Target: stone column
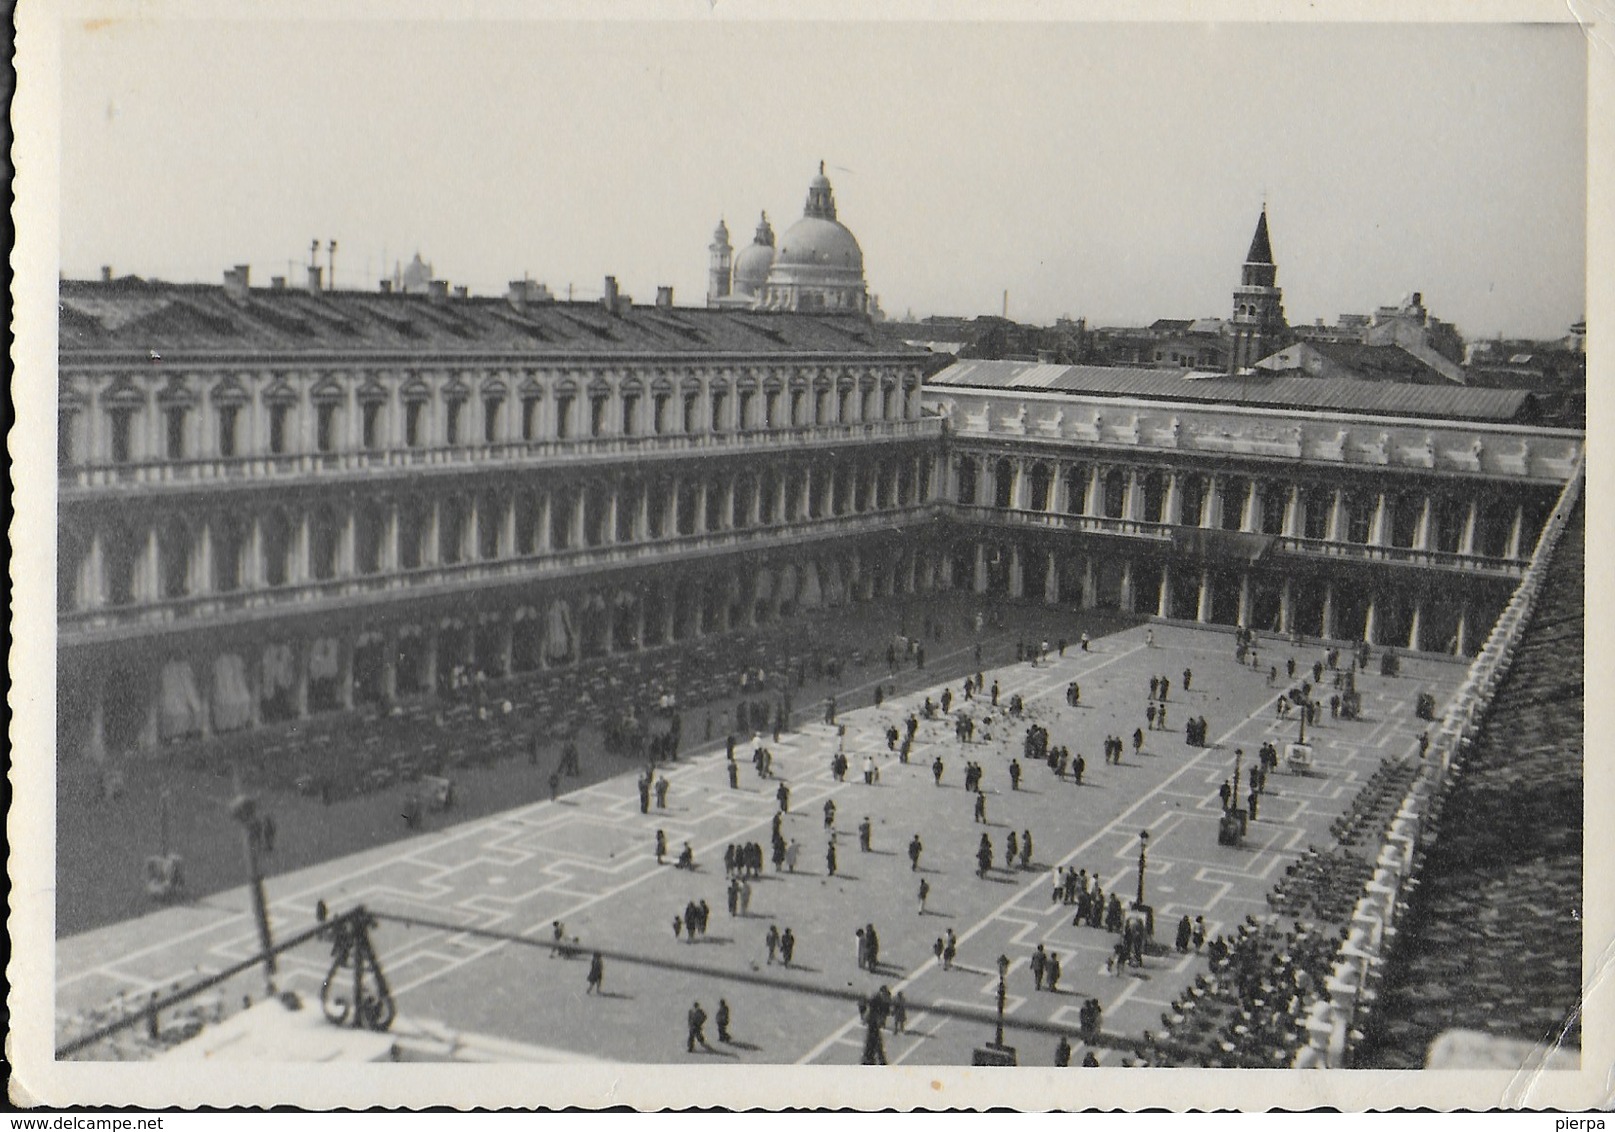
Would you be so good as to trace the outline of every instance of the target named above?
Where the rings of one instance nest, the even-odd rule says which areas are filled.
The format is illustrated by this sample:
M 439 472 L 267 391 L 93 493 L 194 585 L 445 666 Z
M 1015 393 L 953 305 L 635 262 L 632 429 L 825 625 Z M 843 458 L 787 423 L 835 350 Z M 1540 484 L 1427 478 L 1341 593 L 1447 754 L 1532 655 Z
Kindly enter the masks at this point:
M 435 568 L 441 562 L 440 523 L 441 499 L 434 496 L 431 502 L 428 518 L 424 552 L 421 556 L 421 565 Z
M 1178 525 L 1180 520 L 1181 500 L 1181 487 L 1178 473 L 1174 471 L 1168 475 L 1163 504 L 1163 522 L 1172 525 Z
M 1454 655 L 1467 655 L 1467 605 L 1460 608 L 1455 637 Z
M 1335 623 L 1332 582 L 1325 582 L 1324 598 L 1321 616 L 1320 636 L 1330 639 L 1335 637 Z
M 1262 495 L 1259 491 L 1257 481 L 1253 479 L 1248 482 L 1246 497 L 1242 509 L 1240 531 L 1247 533 L 1254 533 L 1257 529 L 1258 522 L 1262 507 Z
M 1408 650 L 1417 651 L 1421 650 L 1421 637 L 1422 601 L 1415 597 L 1412 608 L 1407 646 Z
M 1419 519 L 1416 525 L 1413 542 L 1414 549 L 1424 551 L 1431 549 L 1431 537 L 1433 522 L 1433 506 L 1431 497 L 1427 494 L 1423 496 Z
M 1124 490 L 1123 509 L 1123 517 L 1128 520 L 1135 521 L 1140 517 L 1139 513 L 1141 506 L 1142 495 L 1137 469 L 1130 469 Z
M 339 695 L 339 705 L 344 710 L 352 710 L 354 706 L 354 640 L 351 634 L 344 633 L 338 638 L 339 660 L 339 669 L 337 679 Z
M 553 501 L 552 492 L 545 490 L 537 498 L 537 551 L 541 554 L 548 554 L 553 550 L 552 513 Z
M 397 700 L 397 663 L 399 652 L 399 636 L 396 629 L 390 628 L 384 631 L 381 647 L 381 699 L 384 704 L 390 704 Z
M 699 535 L 704 533 L 708 530 L 709 484 L 704 480 L 698 484 L 695 498 L 696 512 L 694 526 L 695 533 Z
M 1250 628 L 1251 606 L 1251 592 L 1250 577 L 1248 572 L 1241 572 L 1240 587 L 1236 620 L 1238 625 L 1243 628 Z
M 1010 463 L 1011 477 L 1010 506 L 1012 510 L 1026 510 L 1028 506 L 1027 497 L 1028 493 L 1024 461 L 1016 460 Z
M 1291 483 L 1289 487 L 1282 529 L 1283 537 L 1295 538 L 1300 537 L 1304 529 L 1302 513 L 1302 496 L 1299 484 Z
M 1478 500 L 1472 498 L 1469 502 L 1460 539 L 1459 553 L 1465 555 L 1473 555 L 1475 551 L 1475 544 L 1478 522 Z
M 588 491 L 584 485 L 580 485 L 574 497 L 568 520 L 570 532 L 570 542 L 573 547 L 583 547 L 586 542 L 587 501 Z
M 1202 569 L 1198 598 L 1196 620 L 1202 624 L 1210 622 L 1212 609 L 1212 584 L 1209 571 Z
M 1289 634 L 1294 631 L 1293 581 L 1291 577 L 1287 576 L 1283 579 L 1280 596 L 1279 628 L 1282 633 Z
M 1008 568 L 1008 593 L 1011 598 L 1016 599 L 1024 597 L 1024 582 L 1021 558 L 1018 544 L 1012 544 L 1010 550 L 1010 560 Z
M 312 641 L 306 639 L 295 642 L 292 649 L 295 669 L 293 695 L 295 713 L 298 719 L 306 718 L 310 715 L 308 702 L 309 684 L 309 664 Z
M 1346 540 L 1347 528 L 1343 490 L 1337 488 L 1333 495 L 1327 537 L 1331 542 L 1342 542 Z
M 104 683 L 101 679 L 93 677 L 85 682 L 85 689 L 88 694 L 85 747 L 82 754 L 95 762 L 104 762 L 107 756 L 105 736 Z
M 1046 564 L 1044 578 L 1044 600 L 1046 604 L 1053 605 L 1059 602 L 1059 568 L 1056 556 L 1053 551 L 1046 552 Z
M 612 484 L 607 490 L 607 513 L 605 518 L 603 543 L 607 545 L 615 544 L 617 540 L 617 529 L 620 485 Z
M 1122 575 L 1120 582 L 1119 599 L 1120 610 L 1124 612 L 1133 612 L 1135 603 L 1134 596 L 1133 561 L 1129 558 L 1123 560 Z
M 1054 470 L 1050 490 L 1050 510 L 1056 513 L 1063 514 L 1069 510 L 1069 486 L 1067 478 L 1068 469 L 1062 465 L 1057 465 Z
M 1200 525 L 1202 529 L 1214 529 L 1221 526 L 1222 495 L 1222 482 L 1219 476 L 1207 476 L 1206 481 L 1206 490 L 1202 498 L 1201 507 Z
M 975 556 L 973 580 L 973 591 L 978 594 L 985 593 L 987 588 L 987 575 L 986 548 L 984 543 L 977 541 L 975 545 Z
M 439 632 L 435 621 L 423 626 L 422 639 L 422 649 L 424 656 L 421 675 L 421 681 L 429 695 L 435 695 L 437 691 L 437 675 L 439 660 Z
M 1516 505 L 1512 521 L 1505 556 L 1510 559 L 1518 559 L 1522 557 L 1523 523 L 1523 505 Z
M 1389 532 L 1388 528 L 1391 520 L 1385 491 L 1379 491 L 1376 497 L 1375 509 L 1370 525 L 1368 545 L 1375 546 L 1385 546 L 1389 540 Z
M 1372 645 L 1378 645 L 1377 604 L 1377 598 L 1371 596 L 1366 613 L 1362 640 Z
M 1161 567 L 1161 579 L 1157 612 L 1157 616 L 1164 619 L 1171 617 L 1172 603 L 1172 578 L 1169 564 L 1163 563 Z
M 1087 609 L 1095 608 L 1098 603 L 1096 576 L 1092 558 L 1085 556 L 1082 601 L 1082 608 Z
M 346 508 L 338 536 L 337 577 L 352 578 L 356 573 L 356 528 L 357 518 L 356 507 L 350 504 Z
M 213 580 L 211 524 L 204 520 L 195 531 L 191 564 L 193 582 L 191 593 L 198 596 L 211 594 L 214 590 Z
M 1089 476 L 1084 495 L 1083 514 L 1089 516 L 1096 516 L 1102 513 L 1102 480 L 1099 466 L 1095 464 L 1089 467 Z

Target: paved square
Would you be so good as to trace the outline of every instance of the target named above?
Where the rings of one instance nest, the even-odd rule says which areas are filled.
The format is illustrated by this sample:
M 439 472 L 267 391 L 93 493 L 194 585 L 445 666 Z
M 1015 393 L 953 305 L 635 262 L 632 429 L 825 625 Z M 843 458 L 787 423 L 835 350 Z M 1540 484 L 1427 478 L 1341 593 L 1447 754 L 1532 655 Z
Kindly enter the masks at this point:
M 669 780 L 667 808 L 641 814 L 632 773 L 566 795 L 270 880 L 273 922 L 281 934 L 307 927 L 318 899 L 339 910 L 360 902 L 383 914 L 548 941 L 555 918 L 587 947 L 636 958 L 606 960 L 604 996 L 585 995 L 586 962 L 495 938 L 383 920 L 374 937 L 402 1012 L 473 1032 L 624 1061 L 859 1062 L 864 1037 L 851 998 L 887 984 L 910 1002 L 906 1033 L 887 1036 L 890 1062 L 964 1064 L 992 1029 L 927 1008 L 948 1007 L 994 1013 L 999 955 L 1009 958 L 1006 1041 L 1020 1048 L 1022 1064 L 1051 1064 L 1055 1037 L 1017 1024 L 1075 1027 L 1082 1001 L 1100 999 L 1106 1032 L 1134 1036 L 1159 1027 L 1164 1008 L 1206 965 L 1202 955 L 1167 953 L 1120 977 L 1105 973 L 1113 935 L 1071 923 L 1072 909 L 1050 899 L 1055 866 L 1081 866 L 1126 899 L 1136 890 L 1140 830 L 1150 831 L 1146 885 L 1161 942 L 1170 944 L 1179 916 L 1203 915 L 1213 933 L 1267 911 L 1265 895 L 1305 846 L 1330 842 L 1329 825 L 1383 757 L 1417 754 L 1416 694 L 1428 690 L 1443 704 L 1463 676 L 1459 662 L 1404 656 L 1400 677 L 1359 676 L 1365 718 L 1315 727 L 1316 766 L 1310 776 L 1273 775 L 1243 847 L 1217 845 L 1218 791 L 1242 746 L 1247 771 L 1262 740 L 1291 741 L 1297 724 L 1276 718 L 1265 666 L 1296 658 L 1298 682 L 1324 650 L 1263 641 L 1261 672 L 1236 664 L 1227 632 L 1160 624 L 1121 631 L 1041 665 L 1015 664 L 986 672 L 987 684 L 1026 698 L 1025 720 L 963 704 L 978 719 L 975 741 L 961 745 L 948 718 L 922 722 L 907 766 L 886 748 L 885 728 L 917 708 L 925 692 L 841 715 L 851 771 L 840 784 L 829 771 L 837 730 L 819 722 L 774 743 L 774 780 L 760 779 L 741 749 L 739 790 L 730 789 L 722 747 L 658 770 Z M 257 942 L 243 891 L 237 890 L 58 942 L 58 1013 L 66 1015 L 123 991 L 136 996 L 251 954 Z M 728 914 L 722 850 L 733 841 L 769 842 L 779 782 L 791 789 L 781 833 L 801 847 L 795 874 L 764 868 L 745 915 Z M 1032 721 L 1088 763 L 1081 787 L 1034 762 L 1015 791 L 1008 770 Z M 687 1054 L 683 1018 L 695 999 L 713 1016 L 720 997 L 731 1005 L 734 1041 Z M 317 996 L 329 955 L 307 946 L 283 958 L 279 986 Z M 1151 730 L 1135 756 L 1130 737 L 1142 725 L 1150 676 L 1169 677 L 1168 730 Z M 1027 962 L 1039 943 L 1063 962 L 1059 993 L 1035 991 Z M 672 932 L 688 901 L 710 904 L 710 930 L 692 943 Z M 878 976 L 857 967 L 854 930 L 874 924 L 881 940 Z M 792 966 L 769 962 L 764 939 L 770 925 L 791 928 L 798 941 Z M 974 819 L 975 796 L 962 790 L 966 761 L 982 765 L 987 825 Z M 1010 832 L 1035 842 L 1031 868 L 1003 868 Z M 933 958 L 933 942 L 951 928 L 959 958 L 947 972 Z M 1182 726 L 1192 716 L 1208 719 L 1210 747 L 1188 747 Z M 985 832 L 998 867 L 978 879 L 974 854 Z M 1112 733 L 1127 740 L 1121 765 L 1106 765 L 1101 742 Z M 700 867 L 684 872 L 670 862 L 687 840 Z M 911 870 L 905 847 L 916 833 L 925 844 L 919 872 Z M 870 853 L 860 851 L 856 828 L 866 816 L 874 827 Z M 669 864 L 654 862 L 655 830 L 668 834 Z M 263 990 L 254 975 L 227 989 L 232 998 Z M 864 757 L 878 761 L 879 783 L 863 784 Z M 1082 705 L 1068 708 L 1064 690 L 1079 681 Z M 839 869 L 829 876 L 825 850 L 833 837 Z M 922 875 L 931 888 L 924 915 L 916 893 Z M 825 801 L 836 803 L 834 830 L 825 829 Z M 935 757 L 945 764 L 940 785 L 931 776 Z

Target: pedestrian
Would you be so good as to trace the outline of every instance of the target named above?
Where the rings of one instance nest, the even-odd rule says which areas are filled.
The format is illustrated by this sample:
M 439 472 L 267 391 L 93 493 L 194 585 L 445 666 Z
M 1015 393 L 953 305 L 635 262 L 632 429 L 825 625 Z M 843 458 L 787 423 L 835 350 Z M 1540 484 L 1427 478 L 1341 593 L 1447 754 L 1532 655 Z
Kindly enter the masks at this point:
M 1146 648 L 1153 648 L 1155 644 L 1154 634 L 1152 629 L 1146 630 Z
M 785 858 L 787 870 L 792 873 L 796 872 L 796 867 L 799 856 L 799 843 L 793 839 L 787 844 Z
M 1149 700 L 1152 701 L 1156 699 L 1158 695 L 1160 680 L 1158 676 L 1151 676 L 1149 686 Z
M 665 857 L 667 850 L 667 844 L 665 831 L 661 829 L 657 829 L 655 836 L 655 850 L 656 860 L 659 865 L 665 863 Z
M 1056 1047 L 1054 1063 L 1056 1067 L 1069 1067 L 1073 1051 L 1072 1047 L 1067 1037 L 1062 1034 Z
M 1157 709 L 1154 703 L 1151 703 L 1147 706 L 1146 713 L 1147 722 L 1150 729 L 1155 729 L 1155 725 Z
M 1020 853 L 1021 867 L 1025 869 L 1030 867 L 1033 850 L 1033 841 L 1029 829 L 1025 829 L 1022 834 Z
M 1076 757 L 1073 767 L 1075 785 L 1080 786 L 1083 784 L 1083 780 L 1085 769 L 1085 761 L 1080 752 Z
M 934 761 L 931 768 L 935 785 L 940 786 L 944 770 L 944 765 L 942 760 L 939 755 Z
M 1058 984 L 1062 971 L 1061 959 L 1058 952 L 1052 952 L 1049 956 L 1045 971 L 1045 979 L 1048 991 L 1052 993 L 1058 993 Z
M 951 928 L 946 931 L 946 939 L 942 954 L 944 970 L 951 970 L 957 954 L 957 939 L 954 932 Z
M 1019 854 L 1018 839 L 1016 832 L 1012 829 L 1007 835 L 1006 860 L 1006 865 L 1012 867 Z
M 748 918 L 750 914 L 749 907 L 753 889 L 749 880 L 743 879 L 739 882 L 740 915 Z M 703 913 L 702 922 L 702 934 L 705 935 L 705 916 Z
M 918 894 L 919 907 L 918 915 L 926 915 L 926 904 L 930 890 L 930 886 L 927 879 L 922 877 L 919 887 Z
M 688 1014 L 687 1019 L 687 1052 L 693 1052 L 698 1041 L 704 1049 L 711 1050 L 704 1036 L 704 1026 L 707 1016 L 699 1002 L 695 1002 Z
M 834 823 L 836 811 L 836 807 L 833 799 L 827 799 L 824 804 L 823 808 L 824 822 L 824 828 L 828 830 L 834 828 Z
M 878 779 L 878 771 L 872 755 L 866 757 L 863 770 L 865 785 L 871 785 Z
M 833 836 L 827 845 L 826 855 L 827 871 L 828 875 L 832 876 L 836 875 L 837 867 L 836 845 Z
M 776 950 L 779 946 L 781 938 L 777 925 L 771 924 L 765 938 L 768 955 L 767 963 L 771 966 L 774 961 Z
M 789 811 L 790 792 L 787 784 L 782 781 L 777 789 L 776 794 L 780 812 L 785 813 Z
M 732 789 L 738 789 L 738 764 L 731 759 L 727 765 L 727 771 L 729 786 Z
M 1175 946 L 1178 952 L 1184 953 L 1188 951 L 1192 937 L 1193 927 L 1189 917 L 1186 913 L 1178 923 Z
M 1012 759 L 1009 769 L 1009 774 L 1011 779 L 1013 791 L 1018 791 L 1022 775 L 1022 768 L 1019 761 Z
M 1256 820 L 1259 794 L 1258 790 L 1253 787 L 1249 792 L 1247 798 L 1250 820 Z
M 656 808 L 665 810 L 669 788 L 668 780 L 663 776 L 658 779 L 655 786 Z
M 911 861 L 911 871 L 917 872 L 923 848 L 919 834 L 916 833 L 909 844 L 908 849 L 908 854 Z
M 1207 930 L 1203 916 L 1195 916 L 1193 932 L 1193 943 L 1196 953 L 1203 949 L 1206 940 Z
M 1133 737 L 1133 748 L 1136 756 L 1140 753 L 1144 742 L 1144 735 L 1142 729 L 1135 729 Z
M 1087 633 L 1083 631 L 1080 641 L 1081 651 L 1085 652 L 1085 653 L 1090 651 L 1090 639 Z
M 903 990 L 899 990 L 894 997 L 892 1004 L 892 1011 L 893 1033 L 906 1032 L 907 1006 Z
M 682 941 L 684 928 L 684 920 L 682 916 L 675 915 L 673 919 L 673 928 L 676 941 Z
M 974 810 L 974 822 L 978 822 L 982 824 L 989 824 L 986 815 L 986 801 L 985 794 L 977 793 Z
M 785 966 L 790 966 L 792 962 L 796 940 L 792 929 L 787 927 L 781 937 L 780 943 L 782 960 Z
M 725 999 L 720 999 L 715 1016 L 718 1038 L 721 1043 L 730 1044 L 732 1040 L 729 1028 L 731 1017 L 730 1007 Z
M 1030 966 L 1034 981 L 1034 990 L 1042 991 L 1047 961 L 1047 956 L 1044 944 L 1040 942 L 1030 958 Z
M 587 978 L 586 994 L 603 992 L 603 958 L 600 952 L 596 951 L 592 955 Z

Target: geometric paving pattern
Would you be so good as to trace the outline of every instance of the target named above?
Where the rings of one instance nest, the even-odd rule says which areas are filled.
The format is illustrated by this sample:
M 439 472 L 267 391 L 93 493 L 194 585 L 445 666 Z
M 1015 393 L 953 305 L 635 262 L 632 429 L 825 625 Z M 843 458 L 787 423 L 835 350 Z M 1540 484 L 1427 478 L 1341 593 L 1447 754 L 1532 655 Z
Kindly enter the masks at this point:
M 949 720 L 922 721 L 908 766 L 886 750 L 885 728 L 919 706 L 925 691 L 842 714 L 851 769 L 842 784 L 829 773 L 836 729 L 818 722 L 773 743 L 775 780 L 760 780 L 742 747 L 740 789 L 730 790 L 722 746 L 657 770 L 669 780 L 667 807 L 641 815 L 633 772 L 548 800 L 270 879 L 271 918 L 278 934 L 307 927 L 318 899 L 339 910 L 361 902 L 379 912 L 548 940 L 555 918 L 582 942 L 678 967 L 607 962 L 603 996 L 584 995 L 587 963 L 481 936 L 383 922 L 373 936 L 402 1012 L 463 1030 L 624 1061 L 734 1060 L 857 1064 L 864 1040 L 856 1012 L 846 999 L 788 989 L 867 993 L 885 984 L 910 1000 L 906 1032 L 887 1037 L 890 1062 L 964 1064 L 991 1029 L 926 1007 L 995 1011 L 998 955 L 1010 958 L 1005 1041 L 1020 1048 L 1022 1064 L 1051 1064 L 1055 1036 L 1017 1023 L 1075 1027 L 1082 1002 L 1099 998 L 1107 1032 L 1160 1031 L 1160 1013 L 1205 965 L 1204 957 L 1170 952 L 1116 977 L 1104 970 L 1114 936 L 1071 923 L 1073 909 L 1050 900 L 1056 866 L 1082 867 L 1127 899 L 1136 887 L 1139 830 L 1150 831 L 1146 884 L 1161 941 L 1170 945 L 1180 915 L 1204 915 L 1212 934 L 1267 911 L 1265 895 L 1298 853 L 1329 840 L 1328 827 L 1383 758 L 1416 749 L 1415 696 L 1429 690 L 1442 705 L 1465 673 L 1462 663 L 1405 655 L 1399 678 L 1360 675 L 1364 719 L 1310 728 L 1316 767 L 1306 778 L 1275 772 L 1243 847 L 1217 845 L 1218 785 L 1231 774 L 1236 745 L 1250 768 L 1262 739 L 1291 740 L 1296 723 L 1275 718 L 1265 673 L 1236 665 L 1227 632 L 1155 624 L 1153 648 L 1138 626 L 1041 665 L 1011 664 L 985 674 L 1027 701 L 1026 720 L 978 720 L 976 741 L 960 745 Z M 160 988 L 252 955 L 257 939 L 242 889 L 58 941 L 58 1015 Z M 749 915 L 729 915 L 722 861 L 725 844 L 768 840 L 780 779 L 792 792 L 781 832 L 801 847 L 796 874 L 766 870 L 752 885 Z M 1032 763 L 1015 791 L 1007 769 L 1031 720 L 1088 762 L 1083 786 Z M 698 1053 L 684 1052 L 684 1014 L 697 998 L 712 1016 L 721 995 L 731 1004 L 735 1042 Z M 313 945 L 282 956 L 279 987 L 317 994 L 329 955 Z M 1140 755 L 1131 748 L 1154 673 L 1171 677 L 1169 730 L 1148 732 Z M 691 899 L 711 906 L 709 933 L 693 942 L 673 937 L 673 920 Z M 1059 992 L 1035 991 L 1027 961 L 1040 944 L 1063 963 Z M 880 974 L 856 966 L 854 929 L 874 923 L 881 939 Z M 799 939 L 793 966 L 769 965 L 763 937 L 772 923 Z M 966 760 L 983 766 L 988 825 L 982 827 L 962 786 Z M 1027 870 L 1002 867 L 1008 833 L 1032 832 L 1035 858 Z M 1323 650 L 1264 641 L 1263 657 L 1308 668 Z M 1208 718 L 1210 748 L 1187 747 L 1182 726 L 1191 715 Z M 945 972 L 932 954 L 933 940 L 952 929 L 959 959 Z M 224 1002 L 262 993 L 262 978 L 251 974 L 222 988 Z M 999 866 L 984 880 L 975 875 L 975 850 L 985 831 Z M 1128 739 L 1121 766 L 1106 766 L 1100 748 L 1109 733 Z M 905 847 L 917 832 L 925 845 L 920 874 L 912 872 Z M 687 840 L 700 867 L 688 873 L 670 863 Z M 861 853 L 855 828 L 866 815 L 873 826 L 872 852 Z M 669 840 L 669 865 L 654 863 L 655 830 Z M 1063 692 L 1072 679 L 1082 684 L 1081 707 L 1068 708 Z M 863 784 L 864 756 L 878 760 L 879 783 Z M 920 875 L 932 888 L 925 915 L 917 907 Z M 826 845 L 834 837 L 839 872 L 827 875 Z M 825 830 L 824 801 L 836 802 L 835 830 Z M 929 768 L 938 755 L 946 767 L 939 787 Z M 1180 691 L 1183 667 L 1194 669 L 1192 691 Z

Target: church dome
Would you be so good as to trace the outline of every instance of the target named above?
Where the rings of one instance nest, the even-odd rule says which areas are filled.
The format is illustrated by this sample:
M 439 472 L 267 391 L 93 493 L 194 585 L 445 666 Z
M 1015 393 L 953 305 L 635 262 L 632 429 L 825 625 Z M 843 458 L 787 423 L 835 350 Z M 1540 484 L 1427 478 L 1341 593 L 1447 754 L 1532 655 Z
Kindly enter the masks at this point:
M 763 288 L 776 257 L 774 234 L 764 212 L 758 227 L 753 242 L 739 252 L 734 261 L 733 288 L 736 294 L 756 295 Z
M 836 220 L 813 216 L 805 216 L 788 229 L 780 240 L 778 259 L 779 264 L 832 267 L 850 270 L 862 275 L 863 263 L 861 249 L 852 233 Z

